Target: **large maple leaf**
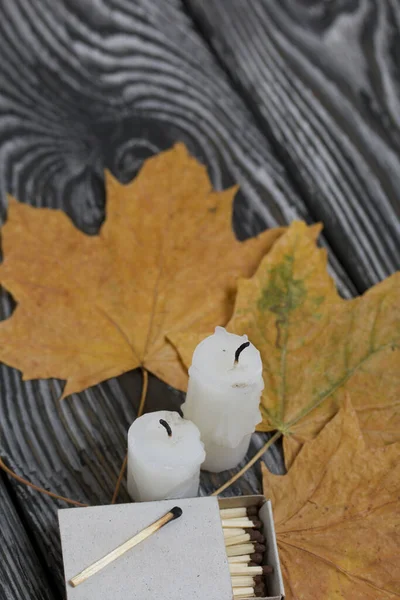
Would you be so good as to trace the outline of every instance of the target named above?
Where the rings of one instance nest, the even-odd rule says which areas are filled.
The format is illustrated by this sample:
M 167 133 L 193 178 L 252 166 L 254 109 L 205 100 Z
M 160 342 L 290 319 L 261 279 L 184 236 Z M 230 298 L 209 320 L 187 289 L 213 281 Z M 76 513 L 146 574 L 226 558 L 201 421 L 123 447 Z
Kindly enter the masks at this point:
M 283 231 L 278 229 L 270 230 L 243 243 L 237 241 L 232 230 L 232 203 L 236 188 L 217 193 L 213 191 L 205 168 L 190 156 L 182 144 L 146 161 L 137 178 L 129 185 L 122 185 L 106 172 L 107 218 L 98 236 L 88 236 L 76 229 L 64 213 L 47 209 L 35 209 L 10 199 L 8 219 L 2 231 L 4 262 L 0 268 L 0 281 L 14 296 L 18 306 L 12 316 L 0 325 L 0 360 L 21 370 L 25 379 L 55 377 L 67 380 L 64 396 L 111 377 L 141 366 L 177 388 L 185 389 L 187 374 L 173 348 L 165 339 L 166 334 L 186 327 L 203 329 L 228 320 L 232 311 L 237 276 L 251 276 L 264 255 Z
M 277 538 L 287 600 L 393 600 L 400 597 L 400 447 L 398 443 L 367 451 L 356 414 L 348 400 L 341 410 L 313 441 L 305 444 L 296 458 L 288 474 L 281 477 L 271 474 L 263 463 L 263 479 L 264 493 L 273 503 Z
M 285 461 L 288 467 L 304 442 L 313 438 L 336 412 L 345 394 L 350 393 L 369 443 L 377 445 L 400 440 L 400 274 L 394 275 L 371 289 L 362 296 L 352 300 L 344 300 L 339 296 L 327 271 L 326 251 L 317 247 L 315 239 L 317 231 L 300 222 L 294 222 L 263 259 L 254 277 L 239 281 L 234 314 L 227 326 L 227 330 L 241 335 L 246 333 L 261 353 L 264 368 L 263 375 L 265 383 L 261 404 L 263 420 L 258 429 L 262 431 L 277 430 L 284 434 Z M 186 333 L 173 335 L 172 340 L 179 351 L 185 364 L 189 365 L 194 347 L 199 340 L 197 333 Z

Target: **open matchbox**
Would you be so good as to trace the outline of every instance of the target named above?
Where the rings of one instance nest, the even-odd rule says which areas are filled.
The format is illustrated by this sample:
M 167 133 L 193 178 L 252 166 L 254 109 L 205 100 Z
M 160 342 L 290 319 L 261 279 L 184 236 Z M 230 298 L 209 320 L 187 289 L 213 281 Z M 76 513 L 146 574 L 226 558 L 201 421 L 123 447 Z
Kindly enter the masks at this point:
M 260 507 L 259 517 L 262 521 L 266 543 L 265 564 L 273 566 L 273 573 L 266 576 L 268 595 L 263 600 L 284 600 L 284 591 L 275 534 L 271 504 L 262 495 L 222 498 L 208 497 L 80 508 L 63 509 L 58 512 L 64 562 L 67 600 L 151 600 L 156 597 L 162 600 L 232 600 L 233 593 L 219 509 L 254 506 Z M 180 506 L 183 511 L 182 516 L 169 524 L 95 575 L 75 588 L 70 585 L 70 579 L 170 510 L 174 506 Z

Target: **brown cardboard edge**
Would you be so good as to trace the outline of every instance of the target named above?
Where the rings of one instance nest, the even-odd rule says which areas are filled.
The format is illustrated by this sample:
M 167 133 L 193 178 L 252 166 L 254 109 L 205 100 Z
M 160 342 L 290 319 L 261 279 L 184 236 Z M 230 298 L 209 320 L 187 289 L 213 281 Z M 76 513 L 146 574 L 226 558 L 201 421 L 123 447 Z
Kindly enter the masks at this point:
M 249 495 L 251 496 L 232 497 L 218 498 L 220 508 L 228 508 L 247 507 L 257 505 L 260 509 L 260 518 L 263 522 L 265 535 L 267 539 L 267 543 L 266 564 L 270 564 L 274 568 L 274 572 L 270 579 L 272 579 L 273 591 L 276 595 L 263 598 L 259 598 L 259 600 L 284 600 L 285 596 L 283 581 L 276 538 L 271 501 L 261 495 Z

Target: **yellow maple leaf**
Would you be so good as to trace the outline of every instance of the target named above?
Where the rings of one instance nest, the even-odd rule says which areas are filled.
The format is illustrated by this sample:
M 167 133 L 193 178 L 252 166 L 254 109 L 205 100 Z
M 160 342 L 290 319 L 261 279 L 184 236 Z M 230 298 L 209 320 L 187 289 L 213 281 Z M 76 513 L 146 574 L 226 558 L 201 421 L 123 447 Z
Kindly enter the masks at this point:
M 285 465 L 290 465 L 302 444 L 315 436 L 336 412 L 345 394 L 350 393 L 369 443 L 378 444 L 389 443 L 400 439 L 400 394 L 400 274 L 394 275 L 371 289 L 362 296 L 352 300 L 344 300 L 339 296 L 327 271 L 327 251 L 316 246 L 315 238 L 316 230 L 296 221 L 277 242 L 263 260 L 253 278 L 239 280 L 237 297 L 233 316 L 227 326 L 228 331 L 241 335 L 246 333 L 261 353 L 264 368 L 263 375 L 265 383 L 261 404 L 263 420 L 258 429 L 262 431 L 278 430 L 284 434 Z M 197 334 L 181 333 L 170 337 L 188 367 L 198 338 Z
M 273 503 L 277 538 L 287 600 L 392 600 L 400 596 L 400 447 L 398 443 L 368 451 L 359 427 L 358 420 L 349 400 L 346 404 L 314 440 L 305 444 L 296 458 L 288 474 L 283 476 L 272 475 L 262 464 L 264 493 Z
M 68 380 L 63 395 L 76 392 L 111 377 L 141 366 L 177 388 L 186 388 L 187 374 L 173 348 L 165 339 L 167 333 L 189 327 L 202 329 L 226 322 L 231 315 L 237 276 L 252 275 L 263 256 L 283 231 L 276 228 L 242 243 L 236 240 L 232 230 L 232 203 L 236 188 L 214 193 L 204 166 L 188 155 L 185 147 L 179 144 L 172 149 L 146 161 L 137 178 L 128 185 L 122 185 L 106 172 L 106 219 L 98 236 L 87 236 L 75 228 L 67 216 L 60 211 L 32 208 L 10 199 L 8 219 L 2 231 L 4 262 L 0 268 L 0 281 L 12 294 L 18 303 L 14 314 L 0 325 L 0 360 L 21 370 L 25 379 L 54 377 Z

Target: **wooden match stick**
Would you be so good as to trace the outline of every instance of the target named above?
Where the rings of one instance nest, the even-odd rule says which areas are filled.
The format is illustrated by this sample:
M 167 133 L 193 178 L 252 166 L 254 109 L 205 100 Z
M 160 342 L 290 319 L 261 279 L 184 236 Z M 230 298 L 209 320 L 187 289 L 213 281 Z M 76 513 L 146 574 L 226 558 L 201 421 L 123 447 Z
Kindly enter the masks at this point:
M 232 576 L 231 579 L 232 587 L 247 587 L 254 586 L 254 585 L 262 583 L 262 576 L 258 575 L 254 576 Z
M 228 557 L 228 563 L 230 564 L 234 564 L 239 563 L 248 564 L 251 560 L 251 559 L 250 555 L 242 555 L 240 556 Z
M 263 534 L 257 529 L 237 529 L 235 528 L 231 529 L 223 529 L 224 541 L 240 535 L 250 535 L 250 539 L 253 541 L 257 541 L 261 543 L 265 543 L 265 538 Z
M 240 518 L 250 516 L 254 516 L 258 515 L 258 508 L 254 506 L 250 507 L 244 507 L 232 508 L 220 509 L 220 513 L 221 519 Z
M 255 544 L 249 543 L 247 544 L 243 544 L 235 546 L 228 547 L 226 548 L 227 556 L 230 557 L 234 556 L 238 556 L 246 554 L 260 553 L 265 552 L 265 546 L 257 543 Z
M 178 518 L 182 515 L 182 509 L 179 507 L 173 507 L 170 511 L 153 523 L 100 559 L 72 578 L 69 582 L 74 588 L 85 581 L 90 577 L 94 575 L 127 552 L 128 551 L 155 533 L 169 522 Z
M 233 587 L 234 597 L 240 597 L 247 598 L 256 596 L 264 596 L 266 591 L 265 585 L 258 585 L 254 586 L 250 584 L 249 586 L 245 586 Z M 236 590 L 236 596 L 234 595 Z
M 254 590 L 252 587 L 242 587 L 238 588 L 233 588 L 233 596 L 236 598 L 250 598 L 255 597 Z
M 241 508 L 236 508 L 220 509 L 220 513 L 221 519 L 239 518 L 246 517 L 247 517 L 247 508 L 243 507 Z
M 254 552 L 251 554 L 242 554 L 239 556 L 228 556 L 228 563 L 243 563 L 247 564 L 251 567 L 262 564 L 264 555 L 260 552 Z
M 228 557 L 228 562 L 231 563 L 245 563 L 249 565 L 249 566 L 253 566 L 261 564 L 263 560 L 263 554 L 261 553 L 253 553 L 249 555 L 240 555 L 236 556 Z
M 272 571 L 271 567 L 267 565 L 261 566 L 250 566 L 238 564 L 229 564 L 229 568 L 231 576 L 234 575 L 246 576 L 247 575 L 255 575 L 270 574 Z
M 243 517 L 245 518 L 238 518 L 222 519 L 222 528 L 262 528 L 262 522 L 257 520 L 253 520 Z
M 246 530 L 242 528 L 227 528 L 229 529 L 223 528 L 223 533 L 225 538 L 234 537 L 232 536 L 242 535 L 246 533 Z
M 264 570 L 264 574 L 271 574 L 273 571 L 273 567 L 269 565 L 262 565 Z M 262 564 L 260 563 L 256 563 L 252 561 L 247 565 L 250 567 L 254 567 L 259 566 Z
M 227 547 L 245 543 L 251 541 L 261 543 L 261 544 L 265 542 L 264 536 L 258 531 L 251 531 L 250 533 L 246 533 L 241 535 L 232 536 L 225 539 L 225 546 Z

